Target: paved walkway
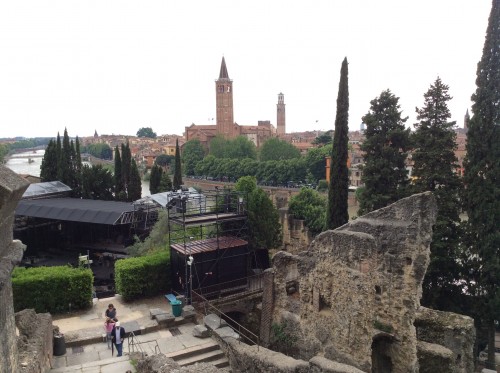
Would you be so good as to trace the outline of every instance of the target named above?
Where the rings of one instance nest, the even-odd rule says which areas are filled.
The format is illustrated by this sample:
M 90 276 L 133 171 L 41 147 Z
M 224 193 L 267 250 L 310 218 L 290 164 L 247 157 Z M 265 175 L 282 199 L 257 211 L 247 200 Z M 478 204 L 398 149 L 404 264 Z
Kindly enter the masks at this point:
M 170 305 L 163 296 L 127 303 L 123 302 L 120 296 L 111 298 L 101 299 L 89 310 L 54 317 L 53 324 L 58 326 L 65 337 L 67 345 L 66 352 L 63 356 L 54 356 L 52 362 L 53 372 L 120 373 L 125 373 L 128 369 L 135 373 L 135 369 L 129 359 L 129 353 L 130 349 L 126 340 L 123 347 L 124 356 L 117 358 L 112 356 L 111 351 L 102 339 L 104 319 L 104 312 L 108 304 L 112 303 L 116 308 L 118 318 L 127 331 L 127 325 L 138 327 L 147 328 L 152 322 L 149 311 L 153 308 L 159 308 L 171 313 Z M 192 330 L 196 324 L 188 323 L 168 329 L 161 329 L 141 335 L 136 336 L 144 353 L 151 355 L 158 351 L 166 354 L 190 348 L 207 343 L 207 339 L 202 339 L 192 336 Z

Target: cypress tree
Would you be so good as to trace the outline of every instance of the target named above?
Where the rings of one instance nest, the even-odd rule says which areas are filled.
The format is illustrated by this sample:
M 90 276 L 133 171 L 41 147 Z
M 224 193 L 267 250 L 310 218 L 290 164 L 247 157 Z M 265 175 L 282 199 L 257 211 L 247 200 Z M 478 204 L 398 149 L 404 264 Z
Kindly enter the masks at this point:
M 73 181 L 71 180 L 72 176 L 71 151 L 71 147 L 69 138 L 66 127 L 64 133 L 61 150 L 59 155 L 58 168 L 58 180 L 74 189 Z
M 128 201 L 135 201 L 141 198 L 141 188 L 142 190 L 141 179 L 135 159 L 131 159 L 130 172 L 130 176 L 128 188 Z
M 57 146 L 55 140 L 50 140 L 48 145 L 45 151 L 40 168 L 40 176 L 42 181 L 45 182 L 53 181 L 57 180 L 57 163 L 58 165 Z
M 128 193 L 128 186 L 130 177 L 131 169 L 131 153 L 128 140 L 127 140 L 126 144 L 121 144 L 122 153 L 121 154 L 122 165 L 121 172 L 122 170 L 122 175 L 123 187 L 125 192 Z
M 151 170 L 150 179 L 150 184 L 149 189 L 151 194 L 154 194 L 159 193 L 159 189 L 163 170 L 162 169 L 162 168 L 155 164 L 154 164 Z
M 179 189 L 181 189 L 180 188 L 182 184 L 182 175 L 181 164 L 180 151 L 178 141 L 178 139 L 176 139 L 176 145 L 175 162 L 174 164 L 175 166 L 173 182 L 173 188 L 175 191 Z
M 160 184 L 158 190 L 159 193 L 164 192 L 171 191 L 172 189 L 172 182 L 167 172 L 162 172 L 161 177 Z
M 472 97 L 472 107 L 473 115 L 469 123 L 467 136 L 464 181 L 466 187 L 464 195 L 464 208 L 468 215 L 465 244 L 467 249 L 469 270 L 472 275 L 470 285 L 476 301 L 478 320 L 488 329 L 488 362 L 493 369 L 495 360 L 494 341 L 495 328 L 494 320 L 500 320 L 500 170 L 500 14 L 500 0 L 493 0 L 482 57 L 477 67 L 476 90 Z
M 405 196 L 408 180 L 405 164 L 407 153 L 410 147 L 409 129 L 405 129 L 405 123 L 408 118 L 402 118 L 400 109 L 399 100 L 390 90 L 382 91 L 380 96 L 371 101 L 371 109 L 362 119 L 366 125 L 365 140 L 360 148 L 364 153 L 364 163 L 362 181 L 365 185 L 361 192 L 359 201 L 360 205 L 358 216 L 386 206 Z
M 114 191 L 116 200 L 125 200 L 124 192 L 125 193 L 124 189 L 122 171 L 122 162 L 120 152 L 118 147 L 116 145 L 114 155 Z
M 459 198 L 462 183 L 457 173 L 458 162 L 454 152 L 456 148 L 456 134 L 454 130 L 455 121 L 448 121 L 451 117 L 447 102 L 452 99 L 448 93 L 448 88 L 439 77 L 424 95 L 424 106 L 420 109 L 416 109 L 418 122 L 415 126 L 416 130 L 413 135 L 414 150 L 412 157 L 414 162 L 412 175 L 414 179 L 413 192 L 432 191 L 436 199 L 438 210 L 437 218 L 430 247 L 431 255 L 431 260 L 424 279 L 422 305 L 440 310 L 460 312 L 462 301 L 462 289 L 459 285 L 461 277 L 461 267 L 459 263 L 460 252 L 459 247 L 461 237 L 460 220 L 460 202 Z
M 59 132 L 58 132 L 56 140 L 56 146 L 57 166 L 57 176 L 56 180 L 62 181 L 61 177 L 62 177 L 61 163 L 62 145 L 62 144 Z
M 326 215 L 326 229 L 334 229 L 347 223 L 349 219 L 348 212 L 348 169 L 347 165 L 348 155 L 348 115 L 349 103 L 348 80 L 348 63 L 346 57 L 342 63 L 337 102 L 337 109 L 335 123 L 335 129 L 333 141 L 333 146 L 331 158 L 330 175 L 330 179 L 328 195 L 328 203 Z

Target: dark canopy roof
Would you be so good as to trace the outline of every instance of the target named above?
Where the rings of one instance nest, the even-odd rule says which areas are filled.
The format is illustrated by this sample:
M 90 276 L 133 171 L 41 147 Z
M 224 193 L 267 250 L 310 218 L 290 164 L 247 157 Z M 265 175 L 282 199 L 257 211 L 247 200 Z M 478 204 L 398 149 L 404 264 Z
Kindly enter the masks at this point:
M 111 225 L 131 223 L 134 211 L 132 203 L 70 198 L 52 198 L 50 199 L 24 200 L 20 201 L 15 212 L 16 215 L 59 220 Z

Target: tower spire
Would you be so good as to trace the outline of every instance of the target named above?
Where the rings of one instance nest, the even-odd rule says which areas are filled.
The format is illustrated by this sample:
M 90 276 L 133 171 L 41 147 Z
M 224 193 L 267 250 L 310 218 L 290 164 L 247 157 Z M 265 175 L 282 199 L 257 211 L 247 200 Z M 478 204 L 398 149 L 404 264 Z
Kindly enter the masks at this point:
M 219 79 L 229 79 L 229 78 L 228 74 L 225 59 L 223 55 L 222 59 L 221 66 L 220 70 Z

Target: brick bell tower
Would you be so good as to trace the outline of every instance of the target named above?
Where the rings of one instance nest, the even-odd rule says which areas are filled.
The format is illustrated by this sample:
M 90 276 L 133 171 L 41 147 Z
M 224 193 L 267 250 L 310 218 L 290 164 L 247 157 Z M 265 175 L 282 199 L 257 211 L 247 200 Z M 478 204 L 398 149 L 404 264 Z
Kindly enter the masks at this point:
M 222 59 L 219 77 L 216 81 L 216 128 L 217 134 L 220 134 L 227 138 L 235 138 L 233 105 L 233 93 L 232 80 L 229 78 L 224 57 Z
M 277 113 L 277 133 L 278 137 L 284 136 L 286 133 L 286 128 L 285 109 L 284 96 L 283 92 L 278 94 Z

